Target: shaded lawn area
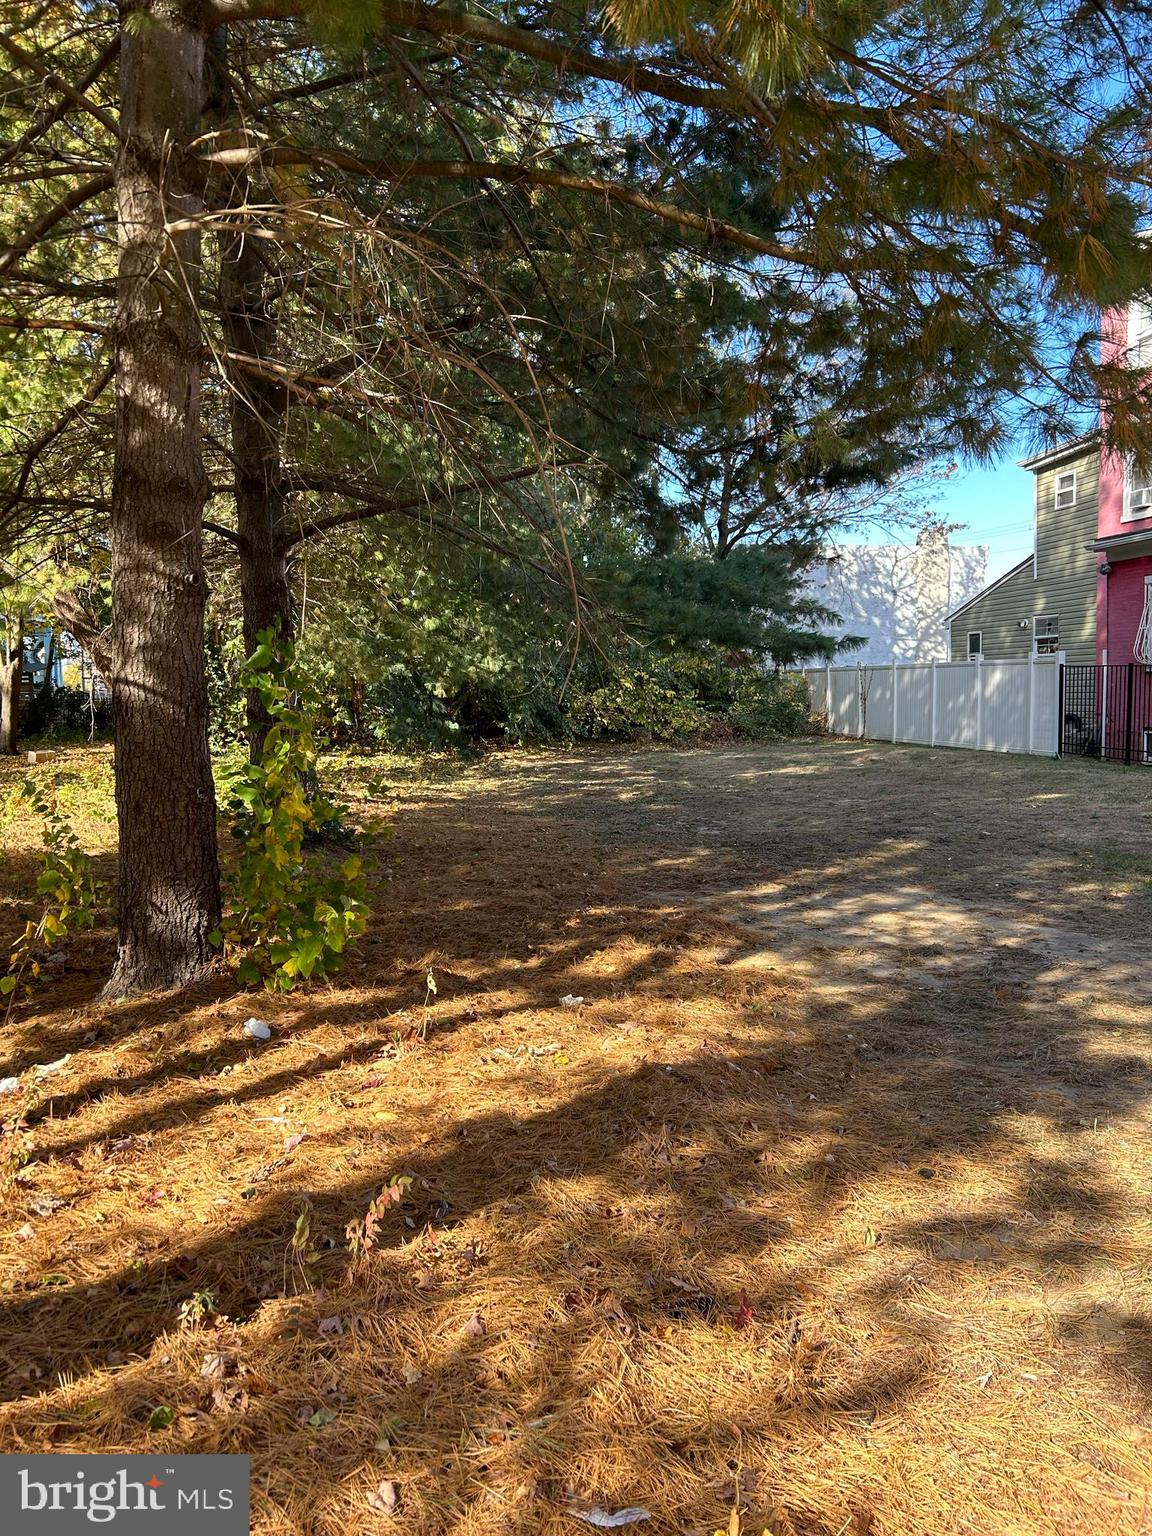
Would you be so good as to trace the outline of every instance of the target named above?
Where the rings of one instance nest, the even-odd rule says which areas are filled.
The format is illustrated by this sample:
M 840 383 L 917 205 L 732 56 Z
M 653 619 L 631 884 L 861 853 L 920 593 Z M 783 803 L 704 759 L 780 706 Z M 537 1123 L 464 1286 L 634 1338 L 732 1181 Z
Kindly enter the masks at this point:
M 4 1225 L 0 1240 L 0 1449 L 237 1451 L 251 1454 L 257 1532 L 556 1533 L 583 1529 L 567 1500 L 648 1508 L 647 1532 L 765 1531 L 795 1536 L 1152 1530 L 1149 1064 L 1152 774 L 1103 766 L 829 741 L 719 751 L 504 755 L 467 770 L 397 779 L 372 931 L 356 963 L 334 986 L 283 999 L 236 993 L 220 980 L 182 998 L 93 1006 L 110 939 L 98 934 L 2 1031 L 0 1077 L 22 1073 L 20 1093 L 4 1097 Z M 77 752 L 35 771 L 87 774 L 74 793 L 88 841 L 107 847 L 108 757 Z M 35 873 L 31 829 L 8 826 L 1 918 L 13 929 Z M 403 1199 L 384 1207 L 373 1250 L 353 1254 L 347 1241 L 382 1188 L 406 1176 Z M 241 1038 L 252 1012 L 274 1026 L 267 1046 Z M 393 1517 L 366 1502 L 384 1479 L 399 1497 Z M 340 768 L 347 786 L 380 772 L 368 763 Z

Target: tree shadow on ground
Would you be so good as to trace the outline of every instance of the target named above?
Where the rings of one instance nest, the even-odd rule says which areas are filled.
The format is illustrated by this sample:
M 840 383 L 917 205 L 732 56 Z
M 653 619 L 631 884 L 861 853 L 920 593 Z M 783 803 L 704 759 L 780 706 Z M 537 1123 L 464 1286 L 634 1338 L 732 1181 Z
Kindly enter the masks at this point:
M 1147 1024 L 1061 994 L 1046 954 L 1026 947 L 987 944 L 946 941 L 945 985 L 931 941 L 910 938 L 901 964 L 877 971 L 853 948 L 827 946 L 803 963 L 773 950 L 774 934 L 699 905 L 733 885 L 717 852 L 619 805 L 643 790 L 652 759 L 530 766 L 514 781 L 422 791 L 398 823 L 388 894 L 358 970 L 336 989 L 267 1004 L 275 1043 L 257 1048 L 236 1037 L 252 1001 L 211 988 L 191 999 L 107 1009 L 62 1087 L 41 1083 L 9 1137 L 20 1156 L 1 1305 L 7 1446 L 43 1449 L 168 1448 L 251 1453 L 261 1532 L 367 1530 L 366 1495 L 384 1477 L 397 1482 L 406 1528 L 423 1532 L 562 1531 L 568 1490 L 612 1506 L 647 1504 L 655 1531 L 715 1530 L 741 1504 L 751 1529 L 818 1536 L 874 1529 L 1003 1529 L 1090 1528 L 1091 1511 L 1126 1485 L 1121 1425 L 1137 1422 L 1149 1372 L 1145 1231 L 1133 1217 L 1149 1158 L 1129 1128 L 1148 1105 Z M 774 880 L 837 885 L 936 876 L 930 849 L 870 843 L 816 863 L 815 845 L 848 790 L 840 773 L 815 759 L 825 789 L 811 796 L 813 825 L 776 838 L 756 855 Z M 806 757 L 753 755 L 726 847 L 750 885 L 750 846 L 797 815 L 770 763 L 799 778 Z M 689 823 L 683 802 L 717 794 L 686 754 L 657 801 Z M 391 1185 L 367 1252 L 349 1250 L 375 1199 Z M 694 899 L 652 899 L 672 868 Z M 148 1429 L 158 1407 L 172 1410 L 171 1427 Z M 1054 853 L 1038 838 L 1036 879 Z M 425 1007 L 430 966 L 442 988 Z

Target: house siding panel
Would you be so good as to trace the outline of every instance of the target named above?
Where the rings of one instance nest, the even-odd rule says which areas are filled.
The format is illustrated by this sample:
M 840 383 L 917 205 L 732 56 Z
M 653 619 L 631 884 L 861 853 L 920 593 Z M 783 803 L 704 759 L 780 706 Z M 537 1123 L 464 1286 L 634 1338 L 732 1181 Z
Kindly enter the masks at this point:
M 1106 616 L 1107 624 L 1101 623 L 1101 634 L 1108 640 L 1108 659 L 1111 664 L 1123 664 L 1133 661 L 1136 636 L 1143 610 L 1145 593 L 1144 584 L 1145 577 L 1152 574 L 1152 556 L 1115 561 L 1107 583 L 1107 591 L 1102 603 L 1102 619 Z
M 1096 535 L 1099 457 L 1095 447 L 1036 471 L 1036 556 L 951 618 L 951 655 L 954 660 L 966 659 L 968 631 L 981 630 L 984 657 L 990 660 L 1027 658 L 1033 650 L 1033 621 L 1038 614 L 1058 615 L 1060 622 L 1059 641 L 1070 662 L 1093 662 L 1096 654 L 1096 597 L 1098 556 L 1087 547 Z M 1065 508 L 1055 507 L 1056 475 L 1074 467 L 1077 474 L 1075 504 Z

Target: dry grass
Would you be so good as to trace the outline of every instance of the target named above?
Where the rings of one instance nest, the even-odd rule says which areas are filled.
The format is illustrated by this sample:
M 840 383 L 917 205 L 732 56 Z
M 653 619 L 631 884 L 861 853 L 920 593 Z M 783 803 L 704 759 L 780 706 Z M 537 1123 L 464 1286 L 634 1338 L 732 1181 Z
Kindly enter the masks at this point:
M 259 1536 L 401 1530 L 414 1536 L 580 1531 L 566 1498 L 648 1507 L 652 1532 L 761 1531 L 806 1536 L 1152 1532 L 1149 987 L 1143 976 L 1149 903 L 1139 862 L 1152 802 L 1152 778 L 1103 767 L 810 743 L 773 749 L 498 759 L 464 774 L 400 787 L 376 924 L 357 966 L 335 987 L 272 1001 L 209 984 L 191 996 L 97 1008 L 89 1002 L 109 953 L 102 934 L 2 1034 L 0 1076 L 24 1072 L 8 1130 L 2 1264 L 2 1449 L 171 1449 L 250 1452 Z M 353 1258 L 345 1231 L 395 1176 L 413 1177 L 405 1201 L 386 1210 L 375 1251 Z M 76 753 L 87 835 L 106 844 L 107 757 Z M 14 919 L 33 873 L 29 828 L 9 827 L 5 920 Z M 400 1495 L 394 1518 L 369 1509 L 366 1496 L 387 1478 Z M 239 1025 L 254 1011 L 274 1024 L 268 1046 L 242 1040 Z M 40 1079 L 29 1068 L 68 1053 L 66 1067 Z M 158 1406 L 173 1410 L 170 1427 L 148 1428 Z

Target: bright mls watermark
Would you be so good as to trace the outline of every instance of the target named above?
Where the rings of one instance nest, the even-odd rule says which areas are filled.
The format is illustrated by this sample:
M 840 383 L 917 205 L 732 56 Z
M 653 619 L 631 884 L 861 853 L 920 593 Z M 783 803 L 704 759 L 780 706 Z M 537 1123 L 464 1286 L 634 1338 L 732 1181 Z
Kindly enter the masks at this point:
M 113 1530 L 119 1536 L 153 1536 L 161 1527 L 175 1536 L 249 1536 L 249 1457 L 237 1455 L 200 1455 L 10 1454 L 0 1456 L 0 1532 L 13 1536 L 73 1536 L 99 1526 Z

